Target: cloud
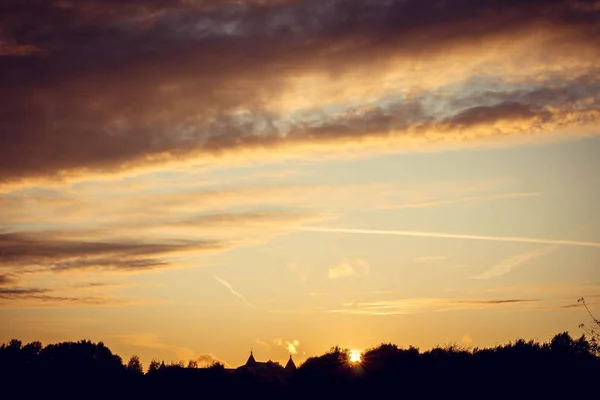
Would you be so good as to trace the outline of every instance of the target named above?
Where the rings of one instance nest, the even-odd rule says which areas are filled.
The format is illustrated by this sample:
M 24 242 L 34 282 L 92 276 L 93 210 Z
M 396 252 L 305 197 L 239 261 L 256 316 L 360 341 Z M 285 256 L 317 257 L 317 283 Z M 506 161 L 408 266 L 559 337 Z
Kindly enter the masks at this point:
M 258 171 L 232 183 L 212 171 L 252 160 L 257 165 L 302 156 L 309 160 L 460 147 L 597 135 L 600 105 L 598 30 L 598 9 L 576 1 L 454 0 L 435 2 L 417 0 L 361 1 L 342 0 L 117 2 L 110 0 L 63 1 L 13 2 L 0 13 L 0 216 L 4 229 L 0 235 L 0 286 L 23 285 L 53 289 L 70 283 L 74 276 L 111 272 L 138 273 L 194 264 L 189 258 L 267 241 L 276 235 L 296 232 L 299 225 L 334 218 L 343 212 L 398 207 L 430 207 L 453 203 L 533 196 L 536 192 L 499 192 L 494 184 L 470 182 L 415 188 L 382 183 L 348 186 L 285 184 L 266 180 L 290 177 L 290 171 Z M 351 260 L 331 277 L 367 272 Z M 462 235 L 432 233 L 438 237 L 468 238 Z M 53 292 L 37 296 L 77 297 Z
M 343 304 L 340 308 L 324 310 L 328 313 L 358 315 L 402 315 L 428 313 L 433 312 L 457 311 L 483 309 L 487 308 L 505 306 L 519 306 L 534 304 L 542 301 L 538 299 L 464 299 L 441 298 L 407 298 L 409 299 L 387 300 L 370 302 L 350 303 Z
M 35 187 L 16 189 L 0 194 L 0 218 L 8 225 L 42 220 L 51 225 L 79 224 L 81 220 L 93 221 L 96 229 L 103 227 L 109 229 L 115 226 L 133 229 L 137 236 L 141 228 L 174 227 L 180 228 L 188 226 L 195 229 L 205 226 L 212 228 L 231 228 L 238 224 L 242 228 L 281 227 L 337 217 L 340 208 L 354 210 L 389 208 L 400 203 L 406 203 L 452 196 L 462 196 L 467 193 L 492 191 L 506 188 L 510 183 L 502 180 L 421 182 L 375 182 L 356 184 L 327 185 L 319 184 L 269 184 L 261 182 L 254 186 L 233 186 L 212 182 L 196 185 L 199 173 L 176 169 L 168 174 L 177 176 L 178 180 L 160 180 L 153 174 L 122 180 L 118 177 L 108 186 L 105 181 L 92 180 L 59 187 Z M 380 192 L 381 196 L 371 196 L 374 191 Z M 209 171 L 203 171 L 202 175 L 211 175 Z M 106 202 L 107 197 L 118 201 Z M 162 188 L 157 194 L 156 187 Z
M 292 342 L 286 341 L 286 343 L 287 349 L 290 354 L 297 354 L 297 348 L 299 345 L 300 344 L 298 340 L 293 340 Z
M 366 260 L 360 259 L 352 259 L 344 258 L 344 260 L 338 265 L 329 269 L 328 275 L 330 279 L 335 279 L 365 275 L 369 274 L 370 270 L 370 266 Z
M 0 39 L 0 56 L 25 56 L 32 55 L 38 53 L 43 53 L 40 49 L 35 46 L 29 45 L 21 45 L 13 44 L 5 42 Z
M 225 213 L 202 215 L 185 220 L 175 224 L 198 226 L 206 225 L 210 226 L 227 225 L 265 225 L 270 226 L 285 223 L 301 221 L 318 219 L 320 215 L 316 213 L 273 212 L 253 212 L 251 213 Z
M 25 288 L 13 287 L 11 288 L 0 288 L 0 298 L 4 299 L 27 298 L 43 298 L 44 294 L 50 291 L 46 289 L 30 288 Z
M 0 306 L 4 308 L 41 307 L 120 306 L 133 306 L 160 303 L 162 299 L 135 298 L 125 294 L 133 284 L 124 281 L 109 283 L 95 282 L 89 283 L 90 280 L 104 279 L 107 273 L 122 275 L 119 279 L 125 279 L 125 275 L 144 273 L 169 268 L 187 267 L 189 258 L 224 250 L 229 247 L 225 242 L 216 240 L 179 240 L 171 238 L 163 238 L 159 240 L 144 240 L 142 233 L 135 240 L 118 235 L 113 231 L 106 236 L 94 230 L 80 231 L 66 229 L 59 231 L 0 232 L 0 270 L 5 271 L 0 276 Z M 117 290 L 122 291 L 123 295 L 109 293 Z
M 1 274 L 3 275 L 0 275 L 0 286 L 2 286 L 14 283 L 14 278 L 13 280 L 10 276 Z
M 493 292 L 508 292 L 534 294 L 539 295 L 541 294 L 546 296 L 551 295 L 559 295 L 570 298 L 590 297 L 600 292 L 600 286 L 591 284 L 581 284 L 560 282 L 562 283 L 542 284 L 533 284 L 514 286 L 490 288 L 486 291 Z
M 124 185 L 120 180 L 116 188 L 100 180 L 61 187 L 26 188 L 0 195 L 0 218 L 7 227 L 0 230 L 0 268 L 3 278 L 0 284 L 6 284 L 6 278 L 21 282 L 26 278 L 28 285 L 62 290 L 79 285 L 79 292 L 83 282 L 102 282 L 106 273 L 122 275 L 111 278 L 113 285 L 120 285 L 127 276 L 176 268 L 193 268 L 202 263 L 202 258 L 237 247 L 262 245 L 275 236 L 292 233 L 294 228 L 303 224 L 331 219 L 344 210 L 339 208 L 342 199 L 348 196 L 354 200 L 343 204 L 347 210 L 378 207 L 370 195 L 374 188 L 387 188 L 388 193 L 396 193 L 388 183 L 331 187 L 323 185 L 306 185 L 242 187 L 220 187 L 210 190 L 191 187 L 181 191 L 177 184 L 144 188 L 139 191 L 121 191 Z M 294 272 L 306 279 L 309 271 L 307 266 L 299 266 Z M 131 178 L 124 180 L 135 185 L 139 180 Z M 66 297 L 79 297 L 82 293 L 69 293 Z M 434 184 L 426 191 L 437 192 Z M 33 225 L 39 230 L 26 230 Z M 188 176 L 179 182 L 187 183 Z M 475 182 L 464 185 L 480 185 Z
M 135 170 L 195 159 L 269 158 L 298 153 L 343 153 L 349 151 L 409 151 L 414 149 L 460 146 L 486 141 L 548 137 L 596 134 L 600 115 L 597 36 L 599 11 L 590 2 L 541 0 L 447 0 L 443 2 L 404 0 L 369 2 L 346 0 L 188 2 L 182 1 L 123 4 L 107 0 L 85 0 L 37 3 L 15 2 L 0 15 L 0 68 L 2 72 L 0 108 L 0 182 L 45 178 L 62 179 L 73 175 Z
M 493 278 L 510 273 L 515 268 L 525 263 L 551 253 L 557 249 L 557 246 L 547 246 L 545 247 L 537 248 L 531 251 L 515 255 L 503 260 L 486 271 L 482 273 L 472 277 L 472 279 L 488 279 Z
M 568 246 L 595 247 L 600 247 L 600 242 L 577 241 L 567 240 L 520 237 L 494 236 L 477 235 L 434 232 L 411 231 L 397 230 L 354 229 L 350 228 L 335 228 L 313 227 L 301 227 L 296 229 L 300 231 L 331 233 L 365 234 L 376 235 L 392 235 L 414 237 L 459 239 L 493 241 L 502 242 L 530 243 L 559 245 Z
M 301 343 L 297 340 L 293 339 L 291 341 L 285 340 L 285 341 L 280 338 L 276 338 L 278 339 L 273 339 L 272 342 L 276 345 L 283 348 L 289 353 L 293 355 L 297 354 L 297 348 L 300 344 Z
M 197 361 L 199 367 L 204 367 L 209 366 L 215 363 L 222 363 L 226 368 L 230 368 L 230 365 L 226 362 L 224 361 L 212 354 L 208 353 L 209 354 L 202 354 L 196 357 L 195 358 L 196 363 Z
M 445 205 L 468 202 L 496 200 L 503 199 L 509 199 L 530 197 L 539 196 L 541 193 L 525 192 L 519 193 L 510 193 L 493 195 L 479 196 L 473 196 L 449 199 L 437 199 L 428 201 L 413 203 L 407 203 L 389 206 L 387 209 L 422 208 L 429 207 L 435 207 Z
M 254 308 L 247 300 L 244 296 L 235 290 L 233 289 L 232 285 L 228 282 L 220 278 L 213 274 L 213 278 L 219 283 L 229 290 L 233 295 L 241 299 L 248 307 L 253 308 Z
M 272 235 L 279 231 L 284 231 L 296 226 L 300 226 L 307 223 L 333 219 L 333 215 L 328 213 L 306 212 L 282 212 L 267 211 L 263 212 L 216 213 L 201 214 L 181 220 L 176 220 L 166 221 L 158 226 L 155 222 L 148 224 L 148 228 L 155 232 L 161 230 L 170 230 L 175 228 L 182 233 L 188 228 L 197 231 L 202 228 L 214 233 L 223 232 L 229 236 L 233 236 L 238 232 L 242 235 L 249 235 L 249 232 L 262 232 L 263 234 L 267 232 Z M 138 228 L 144 223 L 134 222 L 132 225 L 133 230 Z M 125 226 L 120 226 L 121 231 L 128 228 Z
M 77 295 L 65 290 L 61 290 L 46 288 L 20 287 L 0 287 L 0 308 L 4 309 L 11 308 L 39 308 L 58 307 L 62 308 L 67 307 L 83 307 L 96 306 L 111 307 L 136 306 L 160 303 L 162 300 L 142 300 L 101 296 L 85 296 Z
M 270 345 L 266 342 L 262 341 L 258 339 L 256 339 L 256 343 L 260 345 L 265 347 L 268 352 L 270 349 Z
M 64 233 L 39 231 L 39 232 L 0 233 L 0 266 L 11 269 L 15 273 L 31 272 L 49 270 L 54 272 L 96 269 L 129 272 L 144 271 L 172 266 L 174 262 L 170 260 L 172 256 L 186 252 L 211 251 L 223 249 L 226 244 L 216 241 L 177 241 L 158 243 L 150 243 L 136 240 L 102 241 L 81 239 L 76 232 Z
M 141 286 L 138 284 L 126 284 L 99 282 L 88 282 L 86 283 L 77 283 L 73 285 L 73 289 L 78 290 L 95 290 L 106 291 L 126 287 L 137 286 Z

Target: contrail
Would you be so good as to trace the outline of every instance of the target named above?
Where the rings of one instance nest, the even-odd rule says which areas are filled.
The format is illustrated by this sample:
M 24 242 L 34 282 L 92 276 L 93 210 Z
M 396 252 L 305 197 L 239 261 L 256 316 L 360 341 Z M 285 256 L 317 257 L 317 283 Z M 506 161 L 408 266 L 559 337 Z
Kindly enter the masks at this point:
M 523 237 L 490 236 L 478 235 L 460 234 L 433 232 L 394 230 L 359 229 L 341 228 L 322 228 L 300 227 L 295 230 L 314 232 L 335 233 L 366 234 L 375 235 L 390 235 L 433 238 L 465 239 L 504 242 L 530 243 L 556 245 L 572 246 L 595 247 L 600 247 L 600 242 L 575 241 L 554 239 L 547 239 Z
M 228 289 L 234 295 L 238 297 L 244 301 L 250 308 L 254 308 L 246 299 L 243 295 L 238 292 L 234 290 L 230 283 L 220 278 L 213 274 L 213 278 L 222 285 Z
M 486 271 L 482 273 L 472 277 L 472 279 L 488 279 L 493 278 L 510 273 L 515 268 L 523 264 L 535 259 L 551 253 L 557 249 L 558 245 L 553 245 L 549 246 L 545 246 L 541 248 L 537 248 L 528 252 L 514 255 L 503 260 Z

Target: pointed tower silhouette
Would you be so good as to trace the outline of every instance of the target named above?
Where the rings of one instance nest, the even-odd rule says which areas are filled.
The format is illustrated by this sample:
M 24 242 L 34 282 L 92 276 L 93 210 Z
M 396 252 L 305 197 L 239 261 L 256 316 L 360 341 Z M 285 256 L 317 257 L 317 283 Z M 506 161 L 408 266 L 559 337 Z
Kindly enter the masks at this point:
M 254 366 L 256 365 L 256 361 L 254 357 L 253 358 L 253 353 L 251 350 L 250 355 L 245 365 L 246 366 Z
M 288 362 L 286 363 L 285 370 L 288 371 L 292 371 L 296 370 L 296 366 L 292 358 L 292 357 L 291 353 Z

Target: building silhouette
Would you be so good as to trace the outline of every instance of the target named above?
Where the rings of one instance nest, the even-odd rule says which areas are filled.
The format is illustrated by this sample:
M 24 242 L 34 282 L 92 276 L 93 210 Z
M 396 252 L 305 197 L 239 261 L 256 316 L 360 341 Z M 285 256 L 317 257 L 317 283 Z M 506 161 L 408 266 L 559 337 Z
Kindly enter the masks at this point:
M 284 368 L 280 363 L 269 360 L 265 362 L 256 361 L 252 351 L 251 351 L 246 363 L 236 368 L 235 371 L 239 373 L 247 373 L 260 376 L 269 379 L 269 378 L 276 379 L 285 378 L 295 371 L 296 367 L 291 354 Z
M 297 368 L 292 358 L 292 357 L 291 353 L 288 361 L 284 369 L 289 372 L 292 372 L 296 370 Z

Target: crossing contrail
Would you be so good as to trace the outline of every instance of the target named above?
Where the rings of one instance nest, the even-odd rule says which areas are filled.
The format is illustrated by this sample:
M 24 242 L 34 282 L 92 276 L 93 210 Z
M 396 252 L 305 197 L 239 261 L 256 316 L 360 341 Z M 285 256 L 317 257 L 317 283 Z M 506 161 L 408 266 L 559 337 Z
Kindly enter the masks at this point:
M 578 241 L 555 239 L 550 239 L 523 237 L 499 236 L 476 235 L 466 234 L 460 234 L 437 232 L 410 231 L 400 230 L 353 229 L 351 228 L 330 228 L 308 227 L 300 227 L 296 230 L 312 232 L 333 233 L 366 234 L 369 235 L 389 235 L 432 238 L 440 238 L 459 239 L 476 240 L 504 242 L 528 243 L 571 246 L 594 247 L 600 247 L 600 242 Z

